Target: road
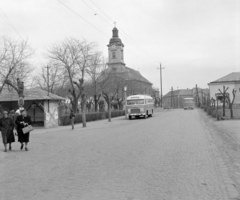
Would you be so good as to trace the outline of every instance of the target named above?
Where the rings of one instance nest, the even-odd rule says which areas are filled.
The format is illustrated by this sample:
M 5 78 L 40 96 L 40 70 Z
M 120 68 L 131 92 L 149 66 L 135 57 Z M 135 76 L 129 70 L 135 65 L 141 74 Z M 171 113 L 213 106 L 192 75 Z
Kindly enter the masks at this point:
M 177 199 L 188 200 L 218 200 L 237 199 L 238 193 L 230 176 L 227 168 L 202 118 L 201 111 L 197 110 L 167 110 L 154 114 L 153 118 L 132 120 L 127 120 L 122 117 L 115 119 L 109 124 L 106 120 L 90 123 L 84 130 L 79 124 L 73 132 L 69 127 L 62 127 L 44 132 L 36 131 L 31 134 L 28 152 L 19 150 L 19 143 L 14 143 L 12 152 L 0 152 L 0 200 L 51 200 L 55 199 L 60 200 L 160 200 L 173 200 Z

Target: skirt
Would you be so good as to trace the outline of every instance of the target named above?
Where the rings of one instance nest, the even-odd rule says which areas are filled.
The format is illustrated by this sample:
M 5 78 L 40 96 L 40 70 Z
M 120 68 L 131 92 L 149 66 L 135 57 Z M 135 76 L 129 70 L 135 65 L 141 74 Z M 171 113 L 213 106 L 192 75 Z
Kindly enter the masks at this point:
M 13 131 L 8 131 L 10 132 L 3 131 L 2 134 L 2 138 L 3 144 L 11 143 L 15 142 L 15 139 Z

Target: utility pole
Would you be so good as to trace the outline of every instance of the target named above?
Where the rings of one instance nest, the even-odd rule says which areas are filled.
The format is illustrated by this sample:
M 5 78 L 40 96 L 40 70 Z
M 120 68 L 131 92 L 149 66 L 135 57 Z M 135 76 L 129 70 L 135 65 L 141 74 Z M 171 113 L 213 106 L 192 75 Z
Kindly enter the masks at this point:
M 198 88 L 196 83 L 196 95 L 197 103 L 197 107 L 199 107 L 199 101 Z
M 156 68 L 159 69 L 160 69 L 160 90 L 161 94 L 160 107 L 162 107 L 162 96 L 163 98 L 162 91 L 162 69 L 164 69 L 166 68 L 162 68 L 161 63 L 160 64 L 160 68 Z
M 47 81 L 48 93 L 48 97 L 49 95 L 49 70 L 50 66 L 47 65 L 46 69 L 47 67 Z
M 49 95 L 49 70 L 50 66 L 47 65 L 46 69 L 47 67 L 47 81 L 48 93 L 48 97 Z M 49 99 L 48 101 L 48 114 L 49 112 Z

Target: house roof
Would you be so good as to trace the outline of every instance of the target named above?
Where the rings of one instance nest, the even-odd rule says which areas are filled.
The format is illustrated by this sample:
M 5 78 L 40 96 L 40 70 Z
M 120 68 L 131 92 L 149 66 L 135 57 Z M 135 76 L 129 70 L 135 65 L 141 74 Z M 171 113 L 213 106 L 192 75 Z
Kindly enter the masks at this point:
M 170 97 L 171 95 L 176 96 L 193 96 L 193 90 L 191 89 L 180 89 L 178 90 L 170 91 L 166 94 L 162 97 L 164 98 L 165 97 Z
M 152 83 L 146 79 L 146 78 L 142 76 L 140 72 L 135 70 L 128 67 L 126 67 L 126 70 L 128 70 L 128 79 L 131 80 L 135 80 L 139 81 L 149 84 L 153 85 L 152 84 Z
M 240 82 L 240 72 L 233 72 L 227 75 L 212 82 L 209 83 L 214 83 L 229 82 Z
M 52 93 L 51 94 L 50 92 L 48 97 L 48 92 L 44 90 L 40 89 L 25 89 L 24 94 L 25 95 L 24 99 L 25 101 L 36 100 L 65 100 L 64 98 L 59 96 Z M 17 92 L 14 90 L 10 92 L 4 92 L 1 94 L 0 95 L 0 102 L 17 101 L 19 98 Z

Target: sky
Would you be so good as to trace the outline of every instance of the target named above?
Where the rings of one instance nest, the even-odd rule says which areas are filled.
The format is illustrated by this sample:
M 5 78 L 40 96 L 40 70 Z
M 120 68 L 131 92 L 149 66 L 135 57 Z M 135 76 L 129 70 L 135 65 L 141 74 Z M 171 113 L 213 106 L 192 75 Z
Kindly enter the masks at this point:
M 163 94 L 166 94 L 171 88 L 178 89 L 193 88 L 196 84 L 202 88 L 208 88 L 208 83 L 224 76 L 232 72 L 240 71 L 240 0 L 110 0 L 0 0 L 0 25 L 1 29 L 0 36 L 8 36 L 18 40 L 27 39 L 32 47 L 35 51 L 35 55 L 32 59 L 36 74 L 41 65 L 47 64 L 45 54 L 47 49 L 53 44 L 63 40 L 68 37 L 83 39 L 96 43 L 99 50 L 103 52 L 104 56 L 108 58 L 108 52 L 107 45 L 112 35 L 112 30 L 116 21 L 116 26 L 119 30 L 119 36 L 125 46 L 124 51 L 124 60 L 127 66 L 137 70 L 153 84 L 153 86 L 159 88 L 160 84 L 160 70 L 158 69 L 161 62 L 162 68 Z

